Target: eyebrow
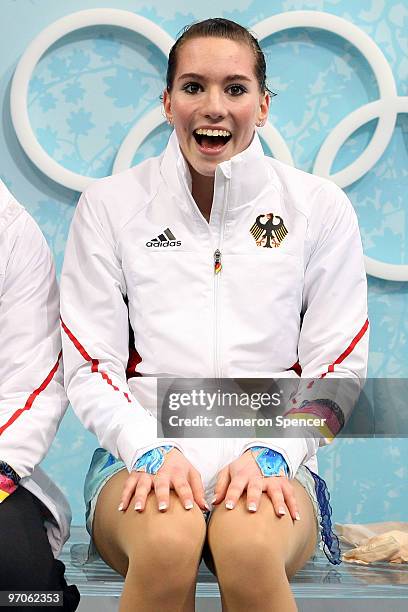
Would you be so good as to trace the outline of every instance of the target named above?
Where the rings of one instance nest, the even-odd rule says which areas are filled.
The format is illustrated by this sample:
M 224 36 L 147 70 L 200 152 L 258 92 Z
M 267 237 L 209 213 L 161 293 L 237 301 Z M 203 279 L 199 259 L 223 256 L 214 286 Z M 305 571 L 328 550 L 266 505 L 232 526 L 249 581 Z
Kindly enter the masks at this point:
M 225 76 L 224 82 L 231 81 L 239 80 L 242 81 L 251 82 L 252 79 L 251 79 L 244 75 L 240 74 L 233 74 L 226 77 Z M 204 76 L 196 73 L 185 73 L 180 76 L 177 80 L 181 80 L 187 78 L 201 80 L 205 81 L 206 79 Z

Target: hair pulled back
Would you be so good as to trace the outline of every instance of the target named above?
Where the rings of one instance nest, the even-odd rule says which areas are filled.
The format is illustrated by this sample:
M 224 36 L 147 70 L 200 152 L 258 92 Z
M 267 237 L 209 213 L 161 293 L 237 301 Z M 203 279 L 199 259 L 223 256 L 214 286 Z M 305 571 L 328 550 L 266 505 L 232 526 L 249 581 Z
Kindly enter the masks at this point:
M 255 65 L 255 73 L 261 94 L 267 91 L 272 95 L 276 95 L 266 87 L 266 61 L 263 53 L 256 38 L 244 27 L 233 21 L 222 18 L 210 18 L 187 26 L 181 30 L 178 38 L 172 47 L 169 54 L 166 80 L 167 91 L 171 92 L 177 67 L 177 59 L 179 50 L 185 42 L 194 38 L 205 37 L 209 37 L 224 38 L 246 44 L 250 47 L 254 55 Z

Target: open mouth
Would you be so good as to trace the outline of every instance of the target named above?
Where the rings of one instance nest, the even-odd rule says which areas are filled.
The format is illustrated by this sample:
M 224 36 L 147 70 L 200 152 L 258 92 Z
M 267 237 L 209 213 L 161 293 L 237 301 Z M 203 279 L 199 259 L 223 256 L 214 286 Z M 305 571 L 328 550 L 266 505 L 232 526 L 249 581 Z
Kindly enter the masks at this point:
M 199 146 L 203 151 L 214 152 L 218 152 L 228 143 L 232 136 L 230 132 L 226 130 L 221 130 L 213 129 L 215 130 L 205 129 L 198 129 L 193 132 L 194 138 Z

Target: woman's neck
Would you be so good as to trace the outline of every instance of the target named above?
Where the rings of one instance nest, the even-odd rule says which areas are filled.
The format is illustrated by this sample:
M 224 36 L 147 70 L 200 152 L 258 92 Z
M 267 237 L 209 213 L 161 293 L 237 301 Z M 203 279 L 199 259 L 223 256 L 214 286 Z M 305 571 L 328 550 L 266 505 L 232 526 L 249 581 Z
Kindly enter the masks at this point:
M 213 201 L 214 183 L 214 177 L 212 176 L 207 177 L 198 173 L 190 166 L 190 170 L 192 181 L 192 196 L 205 219 L 209 221 Z

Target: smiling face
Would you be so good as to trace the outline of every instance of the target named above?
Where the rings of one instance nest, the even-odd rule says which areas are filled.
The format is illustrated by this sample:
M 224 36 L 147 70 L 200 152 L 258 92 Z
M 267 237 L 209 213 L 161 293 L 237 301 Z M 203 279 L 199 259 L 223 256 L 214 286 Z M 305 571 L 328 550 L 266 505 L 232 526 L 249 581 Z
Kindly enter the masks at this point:
M 195 173 L 207 177 L 213 177 L 217 165 L 246 149 L 252 141 L 256 124 L 265 121 L 269 106 L 269 96 L 265 93 L 261 93 L 255 73 L 255 60 L 253 51 L 247 44 L 223 38 L 201 37 L 188 40 L 178 49 L 176 74 L 171 92 L 165 90 L 163 96 L 164 108 L 168 118 L 174 125 L 181 150 L 192 171 L 193 179 Z

